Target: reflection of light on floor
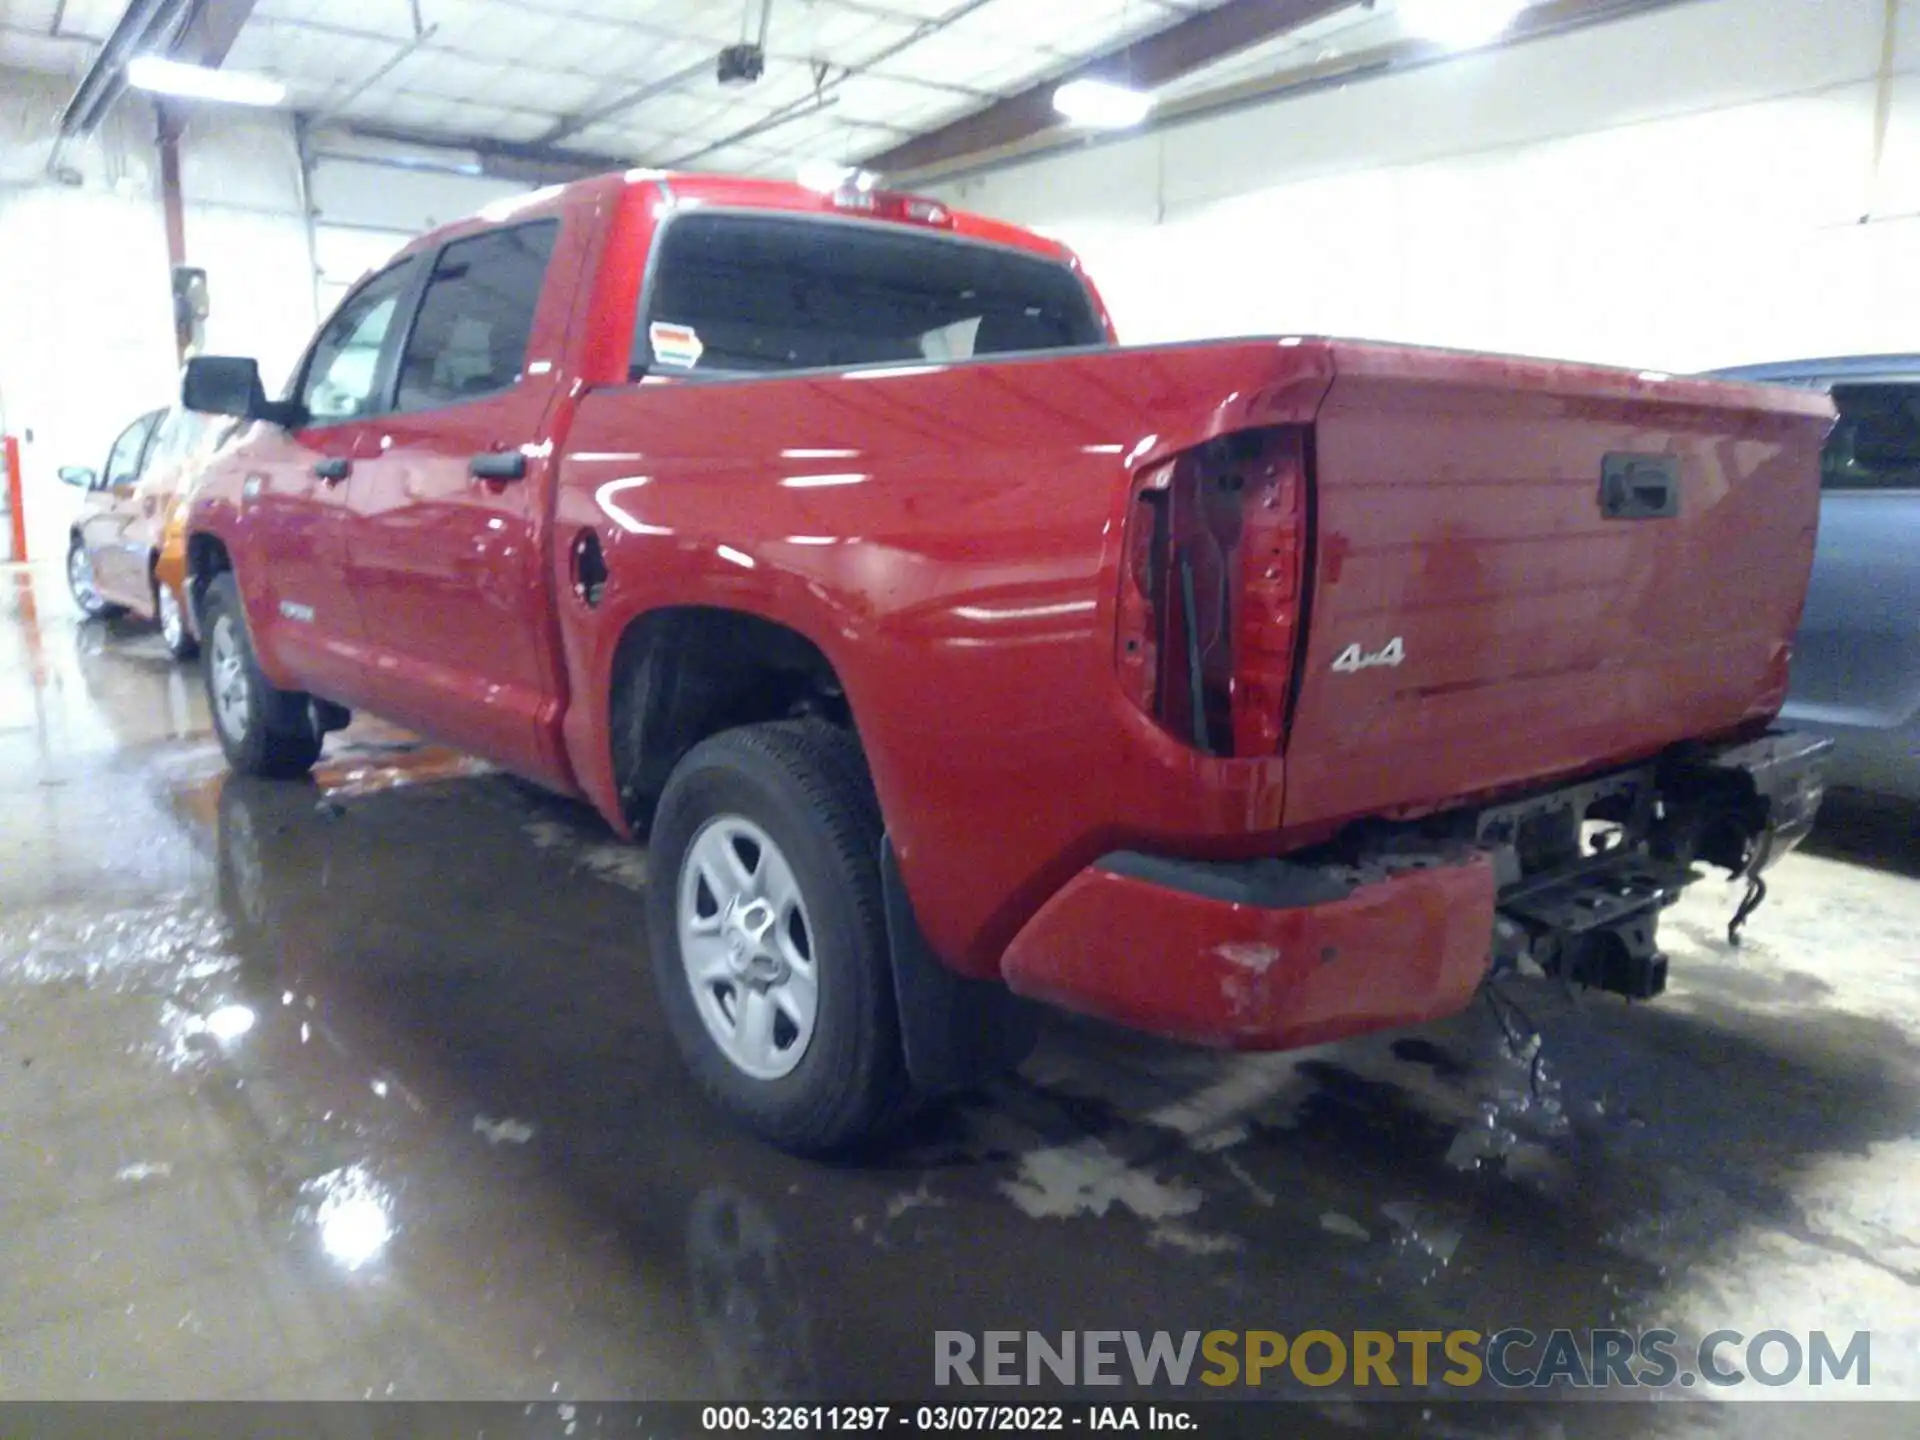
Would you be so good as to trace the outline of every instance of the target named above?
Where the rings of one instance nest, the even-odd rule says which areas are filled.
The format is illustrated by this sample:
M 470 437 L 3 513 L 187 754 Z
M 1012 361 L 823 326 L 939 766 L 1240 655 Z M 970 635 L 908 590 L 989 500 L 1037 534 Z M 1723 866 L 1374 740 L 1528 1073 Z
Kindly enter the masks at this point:
M 327 1255 L 348 1271 L 357 1270 L 379 1255 L 394 1234 L 386 1195 L 361 1165 L 353 1165 L 332 1172 L 311 1183 L 313 1187 L 324 1192 L 313 1216 L 321 1244 Z
M 212 1057 L 213 1046 L 208 1044 L 209 1039 L 225 1050 L 253 1029 L 258 1017 L 251 1007 L 236 1003 L 220 1005 L 204 1013 L 167 999 L 162 1002 L 160 1011 L 161 1057 L 170 1069 L 177 1070 L 206 1065 Z
M 314 773 L 315 784 L 329 798 L 351 798 L 402 786 L 488 773 L 494 767 L 465 753 L 419 739 L 396 726 L 371 717 L 358 720 L 349 731 L 335 738 Z
M 215 1009 L 206 1017 L 205 1026 L 207 1032 L 222 1043 L 230 1043 L 244 1035 L 253 1028 L 256 1018 L 254 1011 L 245 1005 L 229 1004 Z

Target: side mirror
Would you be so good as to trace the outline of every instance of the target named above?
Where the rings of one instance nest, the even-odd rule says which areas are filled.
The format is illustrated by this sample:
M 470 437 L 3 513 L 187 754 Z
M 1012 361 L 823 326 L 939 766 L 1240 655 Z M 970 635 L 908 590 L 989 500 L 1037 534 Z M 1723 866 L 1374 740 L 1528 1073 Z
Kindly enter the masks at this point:
M 81 466 L 61 466 L 56 473 L 62 483 L 90 490 L 95 487 L 97 479 L 96 472 L 90 468 Z
M 245 419 L 255 418 L 266 404 L 257 362 L 250 358 L 222 356 L 198 356 L 188 360 L 182 376 L 181 403 L 190 410 Z
M 231 416 L 242 421 L 265 420 L 288 428 L 304 422 L 297 403 L 268 401 L 264 393 L 257 363 L 253 358 L 224 356 L 197 356 L 189 359 L 182 374 L 181 403 L 186 409 L 204 413 Z

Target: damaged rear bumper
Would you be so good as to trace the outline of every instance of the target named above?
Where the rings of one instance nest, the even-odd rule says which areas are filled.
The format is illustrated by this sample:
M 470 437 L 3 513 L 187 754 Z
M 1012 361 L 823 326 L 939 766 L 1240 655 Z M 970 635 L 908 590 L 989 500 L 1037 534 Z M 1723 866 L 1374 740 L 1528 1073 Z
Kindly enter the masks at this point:
M 1117 851 L 1084 870 L 1050 899 L 1016 937 L 1003 959 L 1003 977 L 1015 993 L 1146 1031 L 1228 1049 L 1286 1049 L 1434 1019 L 1463 1008 L 1492 966 L 1530 964 L 1573 983 L 1647 999 L 1664 989 L 1667 962 L 1656 941 L 1658 915 L 1708 863 L 1752 879 L 1809 833 L 1822 793 L 1818 762 L 1829 745 L 1818 738 L 1777 732 L 1737 746 L 1679 748 L 1648 764 L 1509 802 L 1404 825 L 1374 825 L 1319 854 L 1219 864 Z
M 1132 1027 L 1220 1048 L 1286 1049 L 1440 1017 L 1464 1006 L 1487 970 L 1495 891 L 1493 860 L 1483 853 L 1465 853 L 1368 878 L 1278 860 L 1209 865 L 1126 853 L 1107 856 L 1058 891 L 1017 936 L 1002 962 L 1007 984 L 1019 994 Z

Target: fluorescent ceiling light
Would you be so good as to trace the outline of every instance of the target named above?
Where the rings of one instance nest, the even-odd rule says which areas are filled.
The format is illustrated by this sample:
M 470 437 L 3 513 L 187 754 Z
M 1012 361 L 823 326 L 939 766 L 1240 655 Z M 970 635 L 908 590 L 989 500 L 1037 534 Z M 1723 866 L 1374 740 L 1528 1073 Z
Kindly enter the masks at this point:
M 1455 48 L 1462 48 L 1482 44 L 1500 35 L 1527 6 L 1529 0 L 1397 0 L 1397 9 L 1403 24 L 1411 34 Z
M 135 88 L 162 94 L 253 106 L 274 106 L 286 98 L 286 87 L 279 82 L 259 75 L 187 64 L 154 56 L 141 56 L 130 61 L 126 68 L 126 81 Z
M 1139 124 L 1151 111 L 1155 103 L 1152 95 L 1123 86 L 1096 79 L 1078 79 L 1067 82 L 1056 89 L 1053 98 L 1054 110 L 1075 124 L 1099 129 L 1120 129 Z

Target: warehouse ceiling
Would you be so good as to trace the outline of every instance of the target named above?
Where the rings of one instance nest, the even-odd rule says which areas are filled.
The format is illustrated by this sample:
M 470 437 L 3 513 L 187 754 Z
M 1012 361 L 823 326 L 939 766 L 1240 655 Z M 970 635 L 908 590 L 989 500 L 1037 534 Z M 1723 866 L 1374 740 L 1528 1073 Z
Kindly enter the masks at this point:
M 129 0 L 0 0 L 0 64 L 82 74 L 115 34 L 140 49 L 273 77 L 288 86 L 287 104 L 319 123 L 390 141 L 451 144 L 504 160 L 577 162 L 582 169 L 637 164 L 790 176 L 805 161 L 872 163 L 890 175 L 921 175 L 1062 136 L 1051 90 L 1063 77 L 1088 73 L 1154 91 L 1165 102 L 1189 106 L 1216 87 L 1280 82 L 1393 59 L 1401 0 Z M 1650 0 L 1533 0 L 1521 22 L 1587 19 L 1646 5 Z M 748 83 L 722 84 L 715 62 L 726 47 L 764 41 L 764 72 Z
M 855 160 L 883 153 L 1141 39 L 1227 10 L 1255 40 L 1344 4 L 1232 0 L 771 0 L 501 0 L 201 0 L 197 8 L 238 22 L 223 59 L 228 68 L 264 73 L 289 85 L 289 104 L 319 119 L 406 134 L 555 148 L 630 162 L 785 175 L 802 159 Z M 79 73 L 129 10 L 125 0 L 0 0 L 0 63 Z M 754 83 L 724 87 L 716 77 L 716 56 L 726 46 L 760 39 L 764 22 L 765 71 Z

